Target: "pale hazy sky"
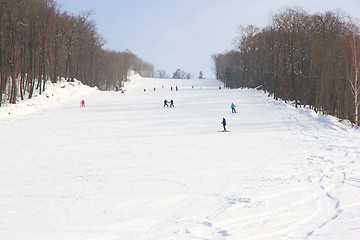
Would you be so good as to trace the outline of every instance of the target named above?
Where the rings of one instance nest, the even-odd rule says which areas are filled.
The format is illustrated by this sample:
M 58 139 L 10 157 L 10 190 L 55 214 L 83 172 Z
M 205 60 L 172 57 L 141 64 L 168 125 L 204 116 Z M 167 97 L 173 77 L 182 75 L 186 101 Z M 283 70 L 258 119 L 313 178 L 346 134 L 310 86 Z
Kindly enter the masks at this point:
M 201 70 L 208 79 L 214 77 L 211 55 L 215 53 L 221 53 L 232 48 L 232 41 L 236 35 L 238 26 L 251 24 L 261 28 L 269 25 L 272 15 L 287 7 L 301 7 L 309 13 L 323 12 L 339 8 L 345 13 L 354 17 L 360 18 L 360 0 L 355 0 L 54 0 L 60 5 L 62 10 L 75 14 L 85 11 L 93 10 L 92 18 L 96 24 L 98 31 L 107 42 L 104 48 L 109 50 L 122 51 L 128 49 L 144 60 L 154 64 L 156 69 L 165 69 L 170 77 L 179 68 L 197 77 Z

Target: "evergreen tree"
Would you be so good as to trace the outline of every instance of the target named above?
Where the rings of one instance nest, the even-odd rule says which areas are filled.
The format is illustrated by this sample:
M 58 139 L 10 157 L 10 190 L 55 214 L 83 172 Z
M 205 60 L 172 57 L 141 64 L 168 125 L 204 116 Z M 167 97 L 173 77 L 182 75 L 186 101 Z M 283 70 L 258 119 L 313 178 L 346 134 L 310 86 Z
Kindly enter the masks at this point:
M 200 71 L 199 74 L 198 79 L 204 79 L 204 77 L 202 71 Z

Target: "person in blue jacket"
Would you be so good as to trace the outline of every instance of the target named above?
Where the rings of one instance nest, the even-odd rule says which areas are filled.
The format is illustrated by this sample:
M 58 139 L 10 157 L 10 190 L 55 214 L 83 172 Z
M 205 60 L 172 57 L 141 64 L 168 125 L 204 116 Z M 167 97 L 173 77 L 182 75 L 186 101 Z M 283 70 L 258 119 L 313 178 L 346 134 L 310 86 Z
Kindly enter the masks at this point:
M 236 107 L 233 102 L 231 105 L 232 113 L 236 113 L 235 107 Z
M 223 117 L 222 123 L 224 131 L 223 129 L 223 131 L 226 132 L 227 131 L 226 128 L 226 119 Z

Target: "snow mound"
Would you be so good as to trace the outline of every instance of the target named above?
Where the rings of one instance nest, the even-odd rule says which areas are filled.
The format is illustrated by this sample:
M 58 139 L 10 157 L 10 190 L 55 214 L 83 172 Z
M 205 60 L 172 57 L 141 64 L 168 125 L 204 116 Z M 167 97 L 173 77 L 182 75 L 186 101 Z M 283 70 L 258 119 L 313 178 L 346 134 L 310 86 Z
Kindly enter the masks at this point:
M 80 81 L 76 80 L 73 82 L 67 82 L 63 80 L 63 81 L 56 83 L 52 83 L 50 82 L 46 84 L 46 90 L 41 95 L 36 92 L 32 99 L 27 99 L 22 101 L 18 99 L 17 104 L 7 104 L 3 105 L 0 109 L 0 119 L 8 119 L 21 118 L 25 116 L 46 110 L 61 107 L 65 105 L 71 101 L 76 101 L 80 102 L 83 97 L 94 92 L 98 90 L 97 88 L 92 88 L 86 85 L 83 85 Z

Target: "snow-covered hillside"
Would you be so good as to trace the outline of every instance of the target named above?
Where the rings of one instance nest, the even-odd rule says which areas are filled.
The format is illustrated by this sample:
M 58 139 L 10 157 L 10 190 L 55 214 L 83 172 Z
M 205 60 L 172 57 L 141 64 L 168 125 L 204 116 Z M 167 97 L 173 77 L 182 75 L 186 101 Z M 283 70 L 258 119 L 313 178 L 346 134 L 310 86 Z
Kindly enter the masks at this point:
M 91 88 L 87 86 L 76 80 L 73 82 L 67 82 L 63 80 L 61 82 L 54 84 L 50 82 L 46 84 L 46 91 L 39 95 L 36 91 L 33 98 L 22 101 L 19 99 L 17 104 L 13 104 L 3 103 L 7 105 L 0 107 L 0 119 L 17 119 L 22 118 L 29 115 L 41 112 L 45 110 L 53 110 L 56 108 L 61 107 L 65 105 L 70 101 L 74 100 L 80 102 L 86 96 L 94 92 L 96 92 L 97 88 Z
M 264 239 L 322 239 L 360 239 L 360 132 L 351 128 L 329 116 L 318 116 L 311 111 L 303 108 L 298 109 L 267 97 L 260 91 L 245 89 L 239 90 L 220 89 L 217 80 L 168 80 L 137 78 L 125 87 L 126 92 L 103 92 L 78 84 L 68 85 L 62 88 L 57 85 L 50 85 L 46 95 L 20 104 L 0 109 L 0 239 L 29 240 L 125 239 L 129 240 L 160 239 L 233 239 Z M 174 100 L 175 108 L 162 107 L 165 99 Z M 221 120 L 225 116 L 229 132 L 222 132 Z M 230 104 L 237 105 L 237 114 L 231 114 Z M 86 108 L 79 108 L 81 99 L 85 100 Z

